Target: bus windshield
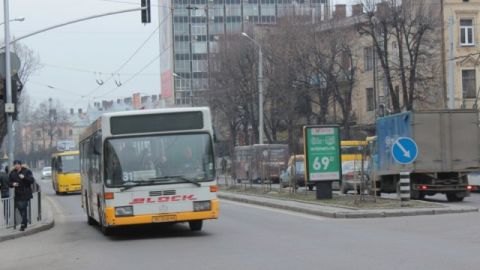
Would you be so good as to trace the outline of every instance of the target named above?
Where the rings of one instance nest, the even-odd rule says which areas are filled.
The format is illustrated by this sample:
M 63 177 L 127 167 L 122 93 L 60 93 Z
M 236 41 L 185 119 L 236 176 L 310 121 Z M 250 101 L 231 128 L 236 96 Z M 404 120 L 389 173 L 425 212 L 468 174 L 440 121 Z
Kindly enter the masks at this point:
M 182 183 L 188 182 L 197 184 L 203 181 L 213 181 L 215 173 L 214 171 L 213 154 L 210 135 L 208 134 L 198 133 L 200 134 L 165 135 L 119 138 L 108 139 L 105 143 L 105 184 L 109 187 L 116 187 L 142 185 L 148 185 Z
M 58 165 L 61 170 L 62 173 L 78 173 L 80 170 L 80 165 L 79 156 L 77 155 L 67 155 L 63 156 L 60 156 Z

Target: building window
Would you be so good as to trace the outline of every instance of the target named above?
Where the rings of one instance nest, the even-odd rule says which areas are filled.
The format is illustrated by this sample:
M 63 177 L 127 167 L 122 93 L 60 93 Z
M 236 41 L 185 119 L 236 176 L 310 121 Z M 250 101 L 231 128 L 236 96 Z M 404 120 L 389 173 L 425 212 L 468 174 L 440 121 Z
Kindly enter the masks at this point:
M 460 22 L 460 44 L 463 46 L 470 46 L 474 45 L 474 37 L 473 20 L 471 19 L 461 19 Z
M 71 128 L 69 131 L 69 136 L 73 136 L 73 130 Z
M 192 96 L 191 91 L 178 91 L 176 95 L 176 104 L 181 105 L 186 105 L 191 104 L 191 98 Z
M 368 47 L 364 48 L 364 69 L 365 71 L 369 71 L 373 69 L 373 48 L 371 47 Z
M 462 83 L 463 97 L 466 98 L 476 98 L 476 81 L 475 70 L 462 70 Z
M 367 111 L 373 111 L 375 109 L 375 105 L 374 94 L 373 88 L 366 88 L 366 99 L 367 103 L 366 105 Z

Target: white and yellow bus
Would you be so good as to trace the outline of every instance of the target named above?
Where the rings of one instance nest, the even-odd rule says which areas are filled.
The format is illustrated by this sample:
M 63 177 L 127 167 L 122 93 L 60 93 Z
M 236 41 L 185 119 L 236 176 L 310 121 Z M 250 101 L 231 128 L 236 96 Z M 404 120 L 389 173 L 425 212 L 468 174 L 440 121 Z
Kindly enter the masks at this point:
M 81 189 L 80 172 L 79 151 L 66 151 L 64 152 L 53 153 L 51 162 L 52 166 L 52 186 L 57 195 L 72 192 L 80 192 Z
M 108 234 L 115 228 L 129 225 L 163 223 L 188 222 L 192 231 L 202 230 L 203 220 L 218 218 L 219 214 L 213 150 L 213 132 L 210 109 L 203 108 L 176 108 L 133 111 L 102 114 L 80 137 L 80 150 L 82 189 L 82 206 L 86 212 L 89 224 L 99 224 L 104 234 Z

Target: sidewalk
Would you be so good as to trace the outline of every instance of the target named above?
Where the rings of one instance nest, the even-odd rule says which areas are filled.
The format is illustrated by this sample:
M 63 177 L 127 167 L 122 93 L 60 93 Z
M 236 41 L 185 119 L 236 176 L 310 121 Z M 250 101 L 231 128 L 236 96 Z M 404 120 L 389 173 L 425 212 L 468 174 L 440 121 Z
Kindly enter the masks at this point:
M 42 199 L 42 220 L 35 224 L 29 225 L 25 231 L 19 231 L 20 225 L 17 226 L 17 229 L 9 228 L 11 229 L 0 229 L 0 242 L 17 238 L 34 234 L 43 231 L 51 229 L 54 225 L 54 217 L 53 213 L 52 208 L 49 201 L 45 199 Z
M 431 215 L 444 214 L 459 213 L 478 212 L 478 208 L 456 204 L 448 204 L 436 203 L 440 207 L 436 208 L 414 208 L 404 209 L 400 208 L 390 209 L 374 209 L 370 210 L 364 209 L 358 210 L 347 208 L 328 206 L 305 202 L 301 202 L 292 200 L 284 200 L 252 195 L 239 194 L 228 192 L 220 191 L 217 196 L 222 199 L 245 203 L 275 208 L 308 214 L 332 218 L 374 218 L 393 217 L 408 216 Z

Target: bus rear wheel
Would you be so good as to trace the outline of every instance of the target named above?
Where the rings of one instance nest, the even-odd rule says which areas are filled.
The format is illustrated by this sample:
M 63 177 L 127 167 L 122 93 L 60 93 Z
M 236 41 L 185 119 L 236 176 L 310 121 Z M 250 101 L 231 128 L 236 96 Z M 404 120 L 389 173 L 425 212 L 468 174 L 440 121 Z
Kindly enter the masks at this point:
M 191 231 L 201 231 L 201 230 L 203 226 L 203 220 L 198 220 L 194 221 L 189 221 L 189 226 Z

